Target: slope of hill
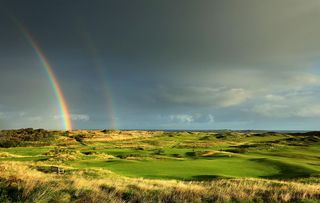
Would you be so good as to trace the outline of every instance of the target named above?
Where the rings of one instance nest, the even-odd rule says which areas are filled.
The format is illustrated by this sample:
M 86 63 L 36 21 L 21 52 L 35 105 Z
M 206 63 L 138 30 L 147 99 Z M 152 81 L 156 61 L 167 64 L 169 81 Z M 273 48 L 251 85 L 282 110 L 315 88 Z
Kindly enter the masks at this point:
M 21 129 L 17 130 L 0 131 L 0 154 L 1 200 L 11 202 L 27 201 L 32 202 L 104 202 L 108 201 L 123 202 L 215 202 L 238 201 L 267 202 L 273 201 L 292 202 L 301 202 L 320 201 L 320 132 L 292 133 L 224 131 L 188 132 L 140 131 L 96 130 L 50 131 L 39 129 Z M 57 174 L 52 171 L 53 166 L 58 167 L 64 170 L 64 174 Z

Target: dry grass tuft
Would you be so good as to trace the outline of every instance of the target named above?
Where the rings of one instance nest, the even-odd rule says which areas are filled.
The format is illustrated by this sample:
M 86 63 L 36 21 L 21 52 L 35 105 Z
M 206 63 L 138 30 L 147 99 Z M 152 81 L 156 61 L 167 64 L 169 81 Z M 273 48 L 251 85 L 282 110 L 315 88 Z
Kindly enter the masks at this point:
M 77 170 L 72 173 L 60 175 L 48 173 L 43 173 L 34 169 L 35 165 L 31 163 L 5 162 L 1 162 L 0 166 L 1 188 L 2 192 L 0 198 L 5 198 L 12 201 L 31 202 L 220 202 L 235 201 L 239 202 L 243 201 L 260 202 L 294 202 L 306 200 L 320 201 L 320 183 L 312 184 L 295 181 L 282 181 L 248 178 L 234 179 L 221 179 L 213 181 L 203 182 L 196 182 L 192 181 L 188 182 L 173 180 L 153 180 L 138 178 L 127 178 L 119 176 L 107 171 L 89 170 Z

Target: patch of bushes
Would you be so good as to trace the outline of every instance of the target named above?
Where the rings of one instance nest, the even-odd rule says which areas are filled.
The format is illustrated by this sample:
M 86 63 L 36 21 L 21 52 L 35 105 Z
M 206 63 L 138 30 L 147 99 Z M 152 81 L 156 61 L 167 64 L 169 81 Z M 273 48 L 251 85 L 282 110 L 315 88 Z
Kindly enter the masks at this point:
M 111 129 L 105 129 L 100 131 L 103 133 L 109 134 L 117 132 L 117 130 Z
M 159 146 L 160 144 L 161 143 L 157 140 L 144 140 L 141 142 L 155 146 Z
M 191 157 L 198 157 L 207 152 L 205 151 L 189 151 L 191 152 L 186 152 L 185 155 Z
M 185 156 L 193 157 L 197 156 L 197 153 L 194 151 L 190 151 L 192 152 L 188 152 L 184 153 L 187 155 Z
M 76 160 L 82 157 L 83 154 L 78 151 L 67 148 L 57 147 L 43 154 L 50 157 L 48 160 L 50 161 L 54 161 L 61 162 L 68 160 Z
M 235 148 L 233 149 L 227 149 L 223 151 L 225 151 L 235 153 L 246 153 L 247 151 L 247 149 L 245 148 Z
M 202 137 L 200 137 L 199 140 L 211 140 L 215 137 L 208 135 Z
M 94 136 L 91 134 L 79 134 L 72 137 L 78 142 L 83 145 L 87 145 L 84 143 L 84 139 L 87 138 L 91 138 Z
M 177 158 L 181 158 L 184 157 L 180 154 L 172 154 L 172 156 Z
M 78 135 L 74 136 L 74 139 L 78 142 L 83 145 L 85 145 L 83 141 L 83 138 L 86 136 L 82 135 Z
M 21 198 L 22 200 L 22 188 L 19 187 L 19 185 L 13 182 L 14 183 L 7 183 L 2 180 L 0 183 L 0 202 L 18 202 Z
M 162 149 L 157 149 L 154 151 L 154 155 L 162 155 L 166 152 Z
M 6 130 L 0 131 L 0 147 L 6 148 L 13 147 L 24 146 L 28 146 L 32 145 L 33 146 L 37 146 L 50 145 L 54 139 L 54 136 L 50 132 L 43 129 L 39 129 L 25 128 L 27 129 L 10 130 Z
M 1 139 L 0 142 L 0 147 L 5 148 L 16 147 L 21 145 L 21 142 L 19 140 L 12 138 L 14 139 Z
M 222 139 L 226 137 L 225 135 L 221 134 L 217 134 L 216 137 L 218 139 Z
M 142 157 L 145 155 L 137 154 L 120 154 L 115 157 L 117 157 L 121 159 L 125 159 L 129 157 Z

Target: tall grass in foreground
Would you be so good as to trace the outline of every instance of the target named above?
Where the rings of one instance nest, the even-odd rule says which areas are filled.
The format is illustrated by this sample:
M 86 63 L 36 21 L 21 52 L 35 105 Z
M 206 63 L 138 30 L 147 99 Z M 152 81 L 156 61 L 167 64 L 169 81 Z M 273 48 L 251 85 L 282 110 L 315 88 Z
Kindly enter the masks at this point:
M 35 165 L 15 162 L 0 162 L 0 202 L 87 202 L 193 202 L 316 202 L 320 201 L 320 187 L 318 177 L 308 182 L 306 178 L 302 181 L 283 181 L 259 179 L 248 178 L 234 179 L 222 179 L 205 182 L 188 182 L 172 180 L 155 180 L 127 178 L 115 175 L 110 172 L 76 170 L 70 173 L 59 175 L 41 172 L 34 169 Z

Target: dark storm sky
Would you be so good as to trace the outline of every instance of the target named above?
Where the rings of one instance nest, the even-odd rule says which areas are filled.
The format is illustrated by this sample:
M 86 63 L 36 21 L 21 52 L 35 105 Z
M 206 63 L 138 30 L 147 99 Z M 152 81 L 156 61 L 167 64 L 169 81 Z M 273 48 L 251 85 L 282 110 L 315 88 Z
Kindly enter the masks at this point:
M 254 0 L 198 1 L 131 1 L 116 0 L 112 1 L 98 0 L 83 1 L 79 0 L 9 0 L 0 2 L 0 128 L 40 127 L 63 129 L 58 103 L 47 75 L 32 48 L 13 19 L 17 19 L 28 29 L 49 60 L 58 79 L 69 106 L 75 128 L 182 129 L 319 129 L 320 113 L 320 69 L 319 65 L 320 53 L 320 2 L 316 0 L 301 1 L 291 0 L 278 0 L 258 1 Z

